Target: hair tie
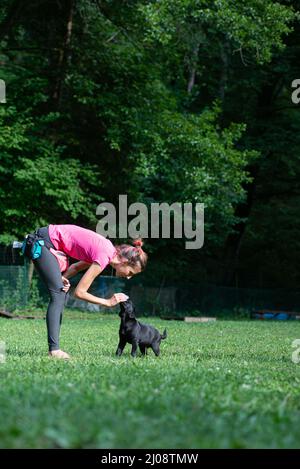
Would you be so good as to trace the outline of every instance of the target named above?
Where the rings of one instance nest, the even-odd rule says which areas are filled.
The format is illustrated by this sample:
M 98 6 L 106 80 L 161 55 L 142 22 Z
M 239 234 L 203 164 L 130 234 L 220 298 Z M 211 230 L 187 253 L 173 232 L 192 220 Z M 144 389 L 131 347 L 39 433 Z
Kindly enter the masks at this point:
M 140 249 L 140 251 L 143 245 L 143 241 L 141 239 L 137 239 L 133 241 L 133 243 L 136 249 Z

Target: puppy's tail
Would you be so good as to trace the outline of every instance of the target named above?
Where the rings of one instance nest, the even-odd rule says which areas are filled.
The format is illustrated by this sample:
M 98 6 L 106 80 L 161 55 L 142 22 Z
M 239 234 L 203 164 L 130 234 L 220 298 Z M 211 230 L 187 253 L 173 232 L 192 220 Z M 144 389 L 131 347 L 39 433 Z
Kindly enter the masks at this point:
M 161 339 L 166 339 L 167 335 L 167 331 L 166 328 L 161 336 Z

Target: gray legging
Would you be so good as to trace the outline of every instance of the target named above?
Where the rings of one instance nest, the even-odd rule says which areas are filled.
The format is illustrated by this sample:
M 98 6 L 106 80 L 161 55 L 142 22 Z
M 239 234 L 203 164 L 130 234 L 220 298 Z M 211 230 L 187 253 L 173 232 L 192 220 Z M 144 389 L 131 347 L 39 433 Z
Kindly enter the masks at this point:
M 48 336 L 49 351 L 58 350 L 59 348 L 59 336 L 62 319 L 62 315 L 67 295 L 62 289 L 63 288 L 62 275 L 57 261 L 55 257 L 46 246 L 42 246 L 42 252 L 40 257 L 33 261 L 35 267 L 48 290 L 50 298 L 46 316 L 46 320 Z M 42 227 L 37 230 L 37 234 L 47 242 L 51 247 L 55 248 L 49 237 L 48 227 Z

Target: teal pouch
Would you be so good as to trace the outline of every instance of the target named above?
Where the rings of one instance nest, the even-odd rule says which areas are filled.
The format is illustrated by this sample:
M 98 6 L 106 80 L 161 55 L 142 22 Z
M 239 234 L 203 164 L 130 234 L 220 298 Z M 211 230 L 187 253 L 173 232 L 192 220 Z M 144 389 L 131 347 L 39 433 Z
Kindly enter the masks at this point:
M 44 240 L 40 239 L 39 240 L 35 234 L 29 234 L 24 240 L 22 246 L 22 254 L 29 258 L 33 260 L 38 259 L 41 255 L 42 251 L 41 247 L 45 245 Z
M 42 249 L 41 251 L 41 246 L 44 246 L 44 241 L 42 240 L 37 240 L 33 245 L 31 251 L 31 259 L 34 259 L 32 260 L 39 258 L 41 255 Z

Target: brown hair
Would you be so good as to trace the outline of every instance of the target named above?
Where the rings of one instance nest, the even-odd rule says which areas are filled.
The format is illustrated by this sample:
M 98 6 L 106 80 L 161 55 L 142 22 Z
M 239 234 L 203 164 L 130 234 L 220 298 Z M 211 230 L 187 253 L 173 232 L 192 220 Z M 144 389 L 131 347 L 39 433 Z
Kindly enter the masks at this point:
M 142 239 L 137 239 L 132 241 L 133 245 L 124 244 L 115 246 L 119 257 L 123 257 L 129 261 L 129 265 L 134 266 L 140 263 L 141 270 L 144 270 L 147 264 L 148 256 L 142 249 L 143 243 Z

